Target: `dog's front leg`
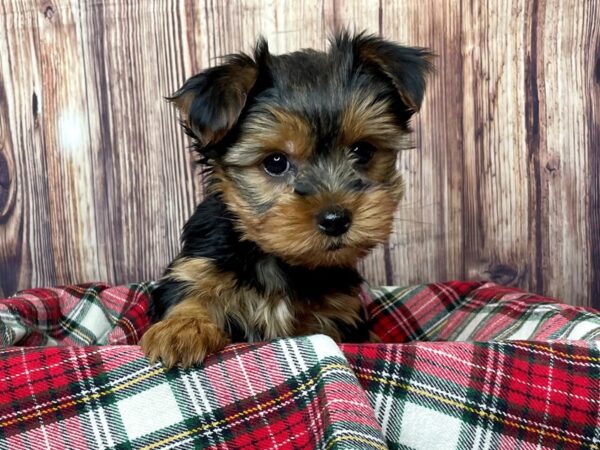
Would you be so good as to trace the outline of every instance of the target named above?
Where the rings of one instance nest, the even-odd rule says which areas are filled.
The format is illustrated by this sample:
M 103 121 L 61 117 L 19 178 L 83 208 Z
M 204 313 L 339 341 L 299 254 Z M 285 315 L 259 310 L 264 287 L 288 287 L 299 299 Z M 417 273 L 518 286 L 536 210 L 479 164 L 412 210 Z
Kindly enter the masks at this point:
M 211 318 L 206 307 L 201 298 L 191 296 L 184 299 L 172 308 L 161 321 L 151 326 L 142 337 L 140 344 L 144 352 L 152 363 L 160 359 L 167 369 L 177 365 L 185 368 L 203 361 L 206 355 L 222 350 L 228 344 L 228 339 L 224 333 Z

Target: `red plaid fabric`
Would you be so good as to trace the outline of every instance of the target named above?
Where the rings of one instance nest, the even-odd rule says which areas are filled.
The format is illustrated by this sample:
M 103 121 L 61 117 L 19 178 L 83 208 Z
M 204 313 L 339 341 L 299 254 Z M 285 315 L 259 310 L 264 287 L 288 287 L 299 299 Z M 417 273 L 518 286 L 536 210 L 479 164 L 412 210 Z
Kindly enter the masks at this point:
M 598 448 L 600 443 L 599 414 L 600 392 L 600 347 L 595 343 L 573 341 L 568 343 L 558 342 L 513 341 L 472 343 L 460 342 L 424 342 L 401 345 L 343 345 L 342 350 L 365 390 L 386 438 L 391 447 L 401 444 L 410 448 L 435 449 L 506 449 L 529 448 L 564 449 Z
M 165 371 L 160 364 L 149 365 L 136 345 L 114 345 L 136 343 L 148 324 L 146 314 L 152 283 L 113 287 L 101 284 L 25 291 L 10 299 L 0 300 L 0 337 L 5 347 L 0 353 L 0 449 L 121 448 L 252 448 L 309 449 L 375 448 L 456 449 L 489 448 L 600 449 L 600 316 L 592 310 L 567 306 L 550 299 L 491 284 L 451 282 L 405 288 L 378 288 L 365 301 L 372 328 L 387 344 L 340 345 L 323 336 L 276 340 L 268 343 L 230 346 L 194 369 Z
M 562 304 L 557 300 L 490 283 L 457 281 L 400 288 L 385 288 L 373 289 L 371 299 L 366 298 L 367 315 L 371 318 L 371 326 L 384 342 L 399 343 L 417 340 L 438 341 L 543 340 L 555 340 L 562 339 L 594 341 L 600 338 L 600 315 L 593 309 Z
M 150 366 L 137 346 L 61 347 L 39 349 L 15 348 L 3 352 L 0 372 L 6 388 L 0 394 L 0 447 L 8 449 L 33 448 L 117 448 L 284 448 L 297 449 L 320 448 L 385 448 L 384 440 L 366 396 L 338 347 L 323 335 L 305 338 L 280 340 L 267 344 L 230 346 L 220 354 L 212 356 L 198 369 L 165 371 L 160 365 Z
M 136 344 L 150 323 L 147 315 L 149 296 L 153 284 L 143 283 L 112 287 L 102 283 L 90 284 L 63 287 L 25 290 L 8 299 L 0 300 L 0 345 L 4 347 L 12 345 L 27 346 L 71 345 L 81 346 L 88 345 L 99 345 Z

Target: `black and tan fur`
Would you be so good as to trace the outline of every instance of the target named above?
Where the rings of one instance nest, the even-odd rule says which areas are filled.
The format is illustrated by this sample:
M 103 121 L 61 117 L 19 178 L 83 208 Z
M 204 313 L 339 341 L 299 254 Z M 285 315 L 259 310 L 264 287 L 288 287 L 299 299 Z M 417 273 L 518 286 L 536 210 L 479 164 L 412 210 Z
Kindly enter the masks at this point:
M 323 332 L 338 341 L 367 341 L 369 337 L 358 294 L 362 280 L 354 267 L 374 246 L 386 240 L 391 230 L 394 210 L 403 193 L 402 179 L 396 170 L 397 152 L 409 147 L 409 119 L 421 107 L 430 55 L 423 49 L 400 46 L 372 36 L 339 33 L 326 53 L 308 50 L 278 56 L 270 55 L 265 41 L 259 40 L 252 58 L 243 54 L 230 56 L 225 63 L 192 77 L 170 98 L 181 113 L 182 122 L 209 171 L 208 195 L 184 227 L 181 252 L 167 269 L 153 297 L 152 313 L 155 323 L 142 338 L 142 347 L 152 361 L 160 358 L 166 366 L 195 364 L 232 341 L 251 341 Z

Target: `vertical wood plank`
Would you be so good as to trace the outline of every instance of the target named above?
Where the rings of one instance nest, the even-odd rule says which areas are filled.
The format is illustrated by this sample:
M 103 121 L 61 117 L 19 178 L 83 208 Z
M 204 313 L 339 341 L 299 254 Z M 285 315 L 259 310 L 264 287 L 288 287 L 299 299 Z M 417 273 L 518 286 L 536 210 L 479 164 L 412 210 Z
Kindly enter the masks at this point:
M 486 278 L 504 284 L 528 287 L 528 274 L 532 268 L 531 255 L 535 255 L 535 248 L 529 237 L 529 210 L 533 207 L 528 200 L 527 136 L 525 121 L 525 46 L 526 2 L 508 0 L 496 3 L 493 15 L 477 2 L 463 2 L 463 94 L 464 189 L 465 195 L 463 207 L 465 245 L 464 256 L 466 275 L 470 278 Z
M 585 11 L 585 29 L 590 43 L 586 50 L 591 53 L 586 57 L 586 72 L 588 76 L 587 80 L 590 86 L 587 99 L 588 101 L 586 111 L 589 145 L 587 152 L 590 179 L 589 186 L 589 214 L 590 268 L 592 278 L 589 288 L 587 298 L 593 307 L 600 310 L 600 16 L 600 5 L 596 2 L 590 9 Z
M 598 2 L 570 2 L 550 1 L 538 3 L 538 85 L 545 108 L 540 108 L 540 129 L 546 152 L 540 156 L 540 170 L 542 181 L 546 186 L 547 218 L 541 241 L 545 252 L 541 272 L 544 282 L 541 290 L 575 304 L 590 305 L 593 298 L 600 296 L 600 291 L 590 292 L 599 271 L 598 260 L 593 255 L 597 250 L 600 228 L 597 218 L 598 208 L 597 170 L 599 121 L 598 110 L 600 91 L 594 72 L 600 45 L 599 38 L 600 8 Z
M 406 185 L 406 194 L 397 213 L 395 229 L 390 241 L 392 253 L 393 277 L 394 284 L 408 284 L 462 277 L 464 273 L 462 257 L 463 239 L 461 214 L 463 197 L 462 180 L 462 86 L 461 82 L 462 62 L 460 57 L 461 47 L 461 17 L 460 4 L 452 1 L 438 1 L 418 2 L 385 0 L 382 5 L 382 33 L 384 37 L 409 45 L 431 48 L 438 55 L 433 62 L 439 70 L 430 78 L 422 110 L 414 119 L 414 136 L 415 148 L 402 154 L 398 166 L 404 174 Z
M 95 218 L 89 212 L 94 210 L 94 191 L 88 187 L 93 177 L 90 147 L 90 140 L 86 125 L 89 120 L 86 102 L 86 87 L 84 81 L 84 68 L 81 45 L 82 36 L 78 21 L 80 11 L 76 2 L 65 2 L 58 4 L 40 1 L 37 8 L 44 13 L 38 15 L 40 61 L 43 77 L 41 96 L 41 123 L 47 172 L 41 176 L 47 176 L 52 249 L 56 270 L 56 283 L 81 282 L 99 277 L 108 278 L 104 267 L 100 267 L 97 257 L 98 245 Z
M 36 5 L 29 2 L 2 3 L 0 36 L 0 163 L 0 295 L 9 295 L 21 287 L 39 285 L 55 281 L 55 268 L 53 261 L 48 194 L 47 169 L 41 121 L 42 107 L 42 79 L 39 69 L 39 41 L 37 24 L 40 13 Z
M 541 9 L 546 7 L 535 0 L 527 4 L 527 10 L 526 14 L 529 19 L 526 25 L 525 38 L 526 44 L 525 77 L 524 91 L 526 98 L 525 110 L 528 174 L 529 227 L 530 257 L 530 263 L 528 277 L 528 288 L 540 292 L 544 290 L 544 276 L 543 272 L 544 262 L 548 260 L 548 243 L 546 238 L 548 230 L 548 185 L 543 175 L 542 159 L 547 158 L 547 143 L 544 131 L 546 113 L 545 91 L 541 89 L 540 82 L 543 78 L 544 65 L 543 60 L 544 53 L 541 48 L 544 23 Z

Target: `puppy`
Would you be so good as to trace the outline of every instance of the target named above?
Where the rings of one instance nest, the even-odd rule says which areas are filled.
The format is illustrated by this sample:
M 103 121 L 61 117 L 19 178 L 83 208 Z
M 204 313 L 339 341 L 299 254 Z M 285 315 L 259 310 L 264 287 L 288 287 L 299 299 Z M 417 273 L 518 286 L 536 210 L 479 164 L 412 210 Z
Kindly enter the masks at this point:
M 153 363 L 160 358 L 166 368 L 200 363 L 207 354 L 219 351 L 230 342 L 257 341 L 279 337 L 324 333 L 339 342 L 364 342 L 370 338 L 359 296 L 363 280 L 356 269 L 357 262 L 379 243 L 385 242 L 391 230 L 394 212 L 403 192 L 403 183 L 395 168 L 398 151 L 409 148 L 410 117 L 421 107 L 431 55 L 424 49 L 405 47 L 369 35 L 341 33 L 331 40 L 328 52 L 305 50 L 279 56 L 271 55 L 266 42 L 260 38 L 251 57 L 241 53 L 229 56 L 223 64 L 206 70 L 187 80 L 170 99 L 180 112 L 181 122 L 208 171 L 207 196 L 183 228 L 181 252 L 167 268 L 153 295 L 151 314 L 154 323 L 140 340 L 143 351 Z

